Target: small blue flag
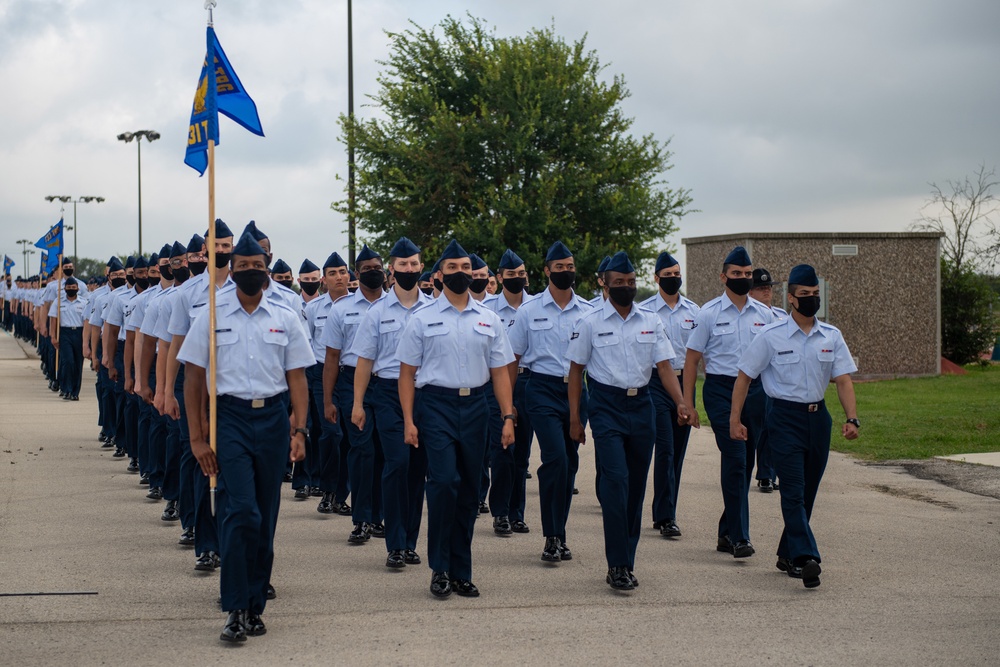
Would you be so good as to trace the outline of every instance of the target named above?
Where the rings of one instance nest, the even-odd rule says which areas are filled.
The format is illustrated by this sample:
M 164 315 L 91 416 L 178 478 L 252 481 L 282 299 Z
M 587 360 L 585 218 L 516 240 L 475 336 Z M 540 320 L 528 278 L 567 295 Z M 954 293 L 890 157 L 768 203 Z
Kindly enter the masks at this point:
M 40 260 L 40 267 L 39 271 L 40 275 L 47 275 L 48 271 L 47 269 L 48 261 L 48 253 L 42 250 Z
M 185 163 L 203 175 L 208 165 L 207 151 L 209 138 L 219 145 L 218 112 L 222 113 L 249 131 L 259 136 L 264 136 L 255 103 L 246 91 L 225 54 L 211 25 L 207 30 L 207 50 L 193 104 Z M 208 64 L 213 63 L 215 86 L 208 85 Z
M 63 253 L 63 230 L 64 226 L 63 219 L 60 217 L 60 221 L 55 225 L 40 239 L 36 242 L 35 246 L 47 252 L 41 254 L 46 258 L 42 266 L 45 273 L 50 273 L 59 266 L 60 261 L 60 257 Z
M 3 269 L 4 275 L 9 276 L 12 268 L 16 263 L 8 256 L 4 254 L 4 258 Z

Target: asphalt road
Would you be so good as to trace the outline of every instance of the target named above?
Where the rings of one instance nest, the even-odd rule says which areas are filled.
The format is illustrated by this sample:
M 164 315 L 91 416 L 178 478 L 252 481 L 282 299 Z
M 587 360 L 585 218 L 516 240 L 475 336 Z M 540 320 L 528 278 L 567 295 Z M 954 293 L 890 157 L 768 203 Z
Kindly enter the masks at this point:
M 193 553 L 176 545 L 180 527 L 159 521 L 162 504 L 147 501 L 136 477 L 97 443 L 96 406 L 89 370 L 79 403 L 62 402 L 43 385 L 36 360 L 27 359 L 8 334 L 0 332 L 0 661 L 2 665 L 312 664 L 533 664 L 975 665 L 1000 663 L 1000 501 L 912 477 L 901 468 L 861 465 L 842 455 L 832 455 L 812 520 L 824 559 L 822 585 L 811 591 L 776 570 L 773 553 L 781 528 L 778 494 L 751 493 L 751 533 L 758 555 L 741 561 L 715 551 L 716 522 L 721 508 L 718 452 L 707 428 L 692 438 L 682 483 L 679 516 L 683 537 L 667 541 L 647 526 L 639 546 L 636 573 L 642 585 L 630 594 L 615 593 L 606 585 L 600 509 L 595 498 L 592 449 L 585 446 L 567 535 L 576 559 L 553 567 L 542 563 L 537 480 L 529 481 L 529 535 L 494 537 L 489 519 L 480 520 L 474 544 L 474 579 L 483 593 L 479 599 L 432 599 L 427 565 L 387 571 L 383 542 L 349 546 L 350 518 L 317 514 L 316 499 L 296 503 L 286 486 L 278 528 L 274 582 L 279 597 L 266 608 L 268 634 L 236 647 L 223 646 L 217 638 L 225 617 L 216 607 L 218 575 L 195 573 Z M 98 595 L 9 597 L 9 593 L 94 592 Z

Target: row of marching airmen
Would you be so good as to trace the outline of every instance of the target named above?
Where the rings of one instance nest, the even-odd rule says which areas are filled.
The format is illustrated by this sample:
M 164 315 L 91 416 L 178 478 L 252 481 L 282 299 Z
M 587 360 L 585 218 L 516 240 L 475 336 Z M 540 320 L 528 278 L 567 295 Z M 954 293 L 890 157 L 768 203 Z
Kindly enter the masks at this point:
M 234 642 L 267 632 L 261 614 L 276 594 L 270 583 L 281 482 L 290 482 L 296 500 L 319 497 L 318 512 L 352 517 L 351 544 L 384 539 L 388 569 L 421 564 L 417 548 L 426 497 L 427 558 L 432 596 L 479 596 L 473 577 L 471 543 L 478 514 L 490 513 L 498 536 L 530 533 L 525 502 L 531 444 L 536 439 L 541 461 L 537 474 L 544 562 L 555 564 L 573 560 L 567 528 L 582 444 L 590 428 L 597 472 L 596 491 L 602 508 L 608 585 L 624 592 L 638 587 L 635 559 L 649 467 L 653 465 L 652 525 L 666 538 L 679 538 L 678 493 L 690 428 L 700 426 L 694 399 L 698 365 L 704 363 L 703 401 L 721 456 L 722 506 L 716 549 L 738 558 L 752 557 L 747 496 L 756 475 L 759 492 L 779 491 L 785 529 L 777 546 L 777 568 L 811 588 L 819 585 L 821 556 L 808 523 L 830 448 L 831 418 L 823 399 L 832 380 L 845 413 L 842 436 L 856 439 L 859 426 L 850 374 L 857 370 L 839 330 L 815 318 L 820 306 L 818 278 L 810 265 L 794 266 L 787 278 L 789 313 L 771 306 L 770 272 L 754 268 L 746 249 L 737 246 L 721 263 L 722 294 L 700 307 L 681 294 L 681 266 L 668 252 L 655 263 L 656 294 L 637 304 L 636 270 L 624 251 L 604 259 L 597 272 L 602 293 L 588 302 L 574 291 L 577 269 L 571 249 L 558 240 L 544 253 L 544 289 L 531 296 L 524 262 L 509 248 L 495 269 L 453 239 L 428 272 L 419 247 L 404 236 L 382 257 L 365 245 L 352 268 L 334 251 L 320 267 L 306 259 L 299 268 L 296 292 L 291 267 L 274 257 L 269 238 L 252 221 L 237 239 L 223 220 L 215 221 L 215 284 L 210 286 L 204 237 L 166 244 L 150 257 L 110 258 L 105 277 L 78 282 L 69 261 L 44 285 L 34 278 L 3 285 L 4 328 L 37 344 L 50 387 L 67 400 L 78 400 L 84 359 L 97 371 L 100 439 L 148 488 L 146 498 L 166 502 L 161 518 L 181 524 L 180 544 L 194 547 L 196 570 L 220 571 L 221 607 L 228 615 L 220 638 Z M 208 443 L 209 291 L 216 290 L 217 436 L 214 450 Z M 218 475 L 218 516 L 208 510 L 211 475 Z M 61 298 L 59 327 L 54 329 L 55 298 Z M 58 369 L 50 351 L 62 351 Z

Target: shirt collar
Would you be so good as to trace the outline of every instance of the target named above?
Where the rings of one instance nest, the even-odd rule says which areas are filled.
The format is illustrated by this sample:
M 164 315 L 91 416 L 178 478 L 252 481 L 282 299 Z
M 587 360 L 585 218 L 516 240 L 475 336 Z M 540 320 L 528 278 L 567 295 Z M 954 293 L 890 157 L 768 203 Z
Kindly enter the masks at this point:
M 451 303 L 446 296 L 442 293 L 437 300 L 437 305 L 440 312 L 442 312 L 449 308 L 453 310 L 457 313 L 466 312 L 471 309 L 480 312 L 483 310 L 483 305 L 474 298 L 467 292 L 469 300 L 469 306 L 463 311 L 458 311 Z
M 815 334 L 817 334 L 825 338 L 827 337 L 826 332 L 822 330 L 819 319 L 814 318 L 814 324 L 809 333 L 807 334 L 803 331 L 793 317 L 789 316 L 785 321 L 786 331 L 786 335 L 789 339 L 797 333 L 800 333 L 807 338 Z
M 722 310 L 724 310 L 730 307 L 734 308 L 741 314 L 746 312 L 754 306 L 754 299 L 747 294 L 747 301 L 745 307 L 741 310 L 736 306 L 728 296 L 728 292 L 724 292 L 721 298 Z
M 605 320 L 613 316 L 618 316 L 618 313 L 610 299 L 606 299 L 601 307 L 602 309 L 602 315 Z M 627 321 L 633 318 L 637 314 L 638 306 L 633 302 L 631 310 L 623 321 Z

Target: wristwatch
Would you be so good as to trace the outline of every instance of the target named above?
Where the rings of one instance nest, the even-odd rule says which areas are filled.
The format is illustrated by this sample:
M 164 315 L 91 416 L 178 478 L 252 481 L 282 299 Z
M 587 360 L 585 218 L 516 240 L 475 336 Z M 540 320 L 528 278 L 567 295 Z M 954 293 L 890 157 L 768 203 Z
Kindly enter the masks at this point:
M 294 433 L 298 434 L 300 433 L 304 435 L 304 436 L 308 438 L 309 434 L 308 430 L 304 428 L 295 428 Z
M 516 421 L 516 416 L 513 414 L 505 414 L 507 415 L 503 415 L 502 420 L 507 420 Z
M 846 420 L 846 423 L 853 424 L 856 428 L 860 429 L 861 425 L 859 420 L 856 418 L 850 418 Z

